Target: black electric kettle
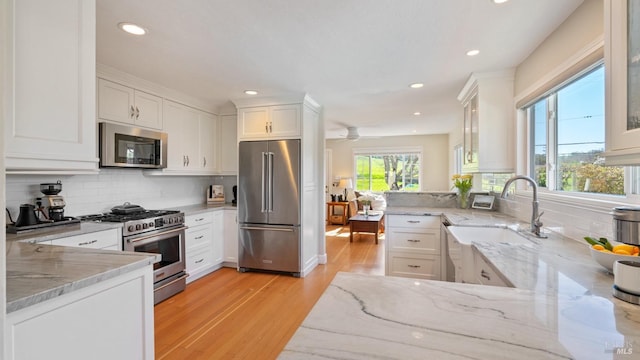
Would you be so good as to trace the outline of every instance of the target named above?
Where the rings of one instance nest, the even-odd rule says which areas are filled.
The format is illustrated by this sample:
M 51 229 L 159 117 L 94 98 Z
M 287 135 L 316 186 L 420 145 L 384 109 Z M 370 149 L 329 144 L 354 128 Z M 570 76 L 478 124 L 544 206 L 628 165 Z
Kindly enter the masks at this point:
M 15 225 L 17 227 L 34 225 L 38 224 L 38 222 L 35 211 L 35 206 L 30 204 L 21 204 L 18 218 Z

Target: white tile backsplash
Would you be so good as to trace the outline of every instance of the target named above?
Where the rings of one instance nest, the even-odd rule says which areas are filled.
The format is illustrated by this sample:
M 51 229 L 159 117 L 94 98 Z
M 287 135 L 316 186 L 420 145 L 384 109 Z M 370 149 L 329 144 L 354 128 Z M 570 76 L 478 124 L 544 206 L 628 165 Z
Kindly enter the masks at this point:
M 35 204 L 35 197 L 41 197 L 38 184 L 61 181 L 63 191 L 59 194 L 64 197 L 66 203 L 65 216 L 76 216 L 109 211 L 113 206 L 128 202 L 139 205 L 148 209 L 160 209 L 202 203 L 206 202 L 206 190 L 209 185 L 216 184 L 223 184 L 228 201 L 232 199 L 231 187 L 235 184 L 236 176 L 145 176 L 143 170 L 101 169 L 98 175 L 89 175 L 60 176 L 38 175 L 6 175 L 6 205 L 15 220 L 17 216 L 20 204 L 27 203 Z

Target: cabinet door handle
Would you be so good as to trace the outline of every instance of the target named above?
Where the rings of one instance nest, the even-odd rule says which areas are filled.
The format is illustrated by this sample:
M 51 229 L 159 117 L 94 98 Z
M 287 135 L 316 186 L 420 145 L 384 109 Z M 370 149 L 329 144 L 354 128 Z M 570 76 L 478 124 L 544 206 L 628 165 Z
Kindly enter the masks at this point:
M 90 241 L 79 243 L 78 246 L 83 246 L 93 244 L 99 242 L 97 241 L 99 240 L 95 239 Z
M 203 157 L 203 166 L 206 167 L 207 163 L 206 157 Z
M 409 239 L 406 241 L 411 242 L 417 243 L 421 241 L 420 240 L 414 239 Z
M 419 223 L 422 221 L 416 220 L 407 220 L 408 223 L 415 224 Z
M 468 151 L 467 156 L 467 162 L 472 162 L 472 152 L 470 151 Z
M 135 110 L 133 105 L 131 105 L 130 108 L 130 118 L 133 118 L 135 115 Z
M 183 155 L 183 167 L 186 167 L 186 157 L 187 156 Z
M 269 133 L 272 133 L 272 122 L 270 122 L 269 125 Z
M 419 268 L 422 266 L 418 265 L 414 265 L 408 264 L 407 266 L 410 268 Z
M 203 262 L 204 258 L 198 260 L 196 260 L 195 263 L 197 264 Z
M 488 280 L 489 282 L 491 279 L 488 273 L 483 269 L 481 271 L 481 277 L 482 277 Z
M 268 133 L 269 133 L 269 124 L 267 123 L 265 123 L 265 132 Z
M 140 112 L 138 107 L 136 107 L 136 116 L 135 114 L 136 120 L 140 117 L 139 116 Z

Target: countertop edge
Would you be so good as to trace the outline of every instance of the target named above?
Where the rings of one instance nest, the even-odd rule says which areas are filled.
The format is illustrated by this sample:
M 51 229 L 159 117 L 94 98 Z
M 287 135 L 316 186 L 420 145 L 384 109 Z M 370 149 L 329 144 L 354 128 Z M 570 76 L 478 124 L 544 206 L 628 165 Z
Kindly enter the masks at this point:
M 78 290 L 121 275 L 153 264 L 161 260 L 160 255 L 155 254 L 126 252 L 122 251 L 91 249 L 78 249 L 83 251 L 80 256 L 92 254 L 115 256 L 121 258 L 128 257 L 133 260 L 126 264 L 118 265 L 106 270 L 101 270 L 80 279 L 68 281 L 45 290 L 13 300 L 7 299 L 6 308 L 6 313 L 10 313 Z M 41 246 L 67 248 L 67 247 L 52 245 L 46 245 L 24 244 L 26 246 Z M 17 277 L 20 275 L 14 275 L 8 270 L 7 275 L 7 282 L 14 276 Z

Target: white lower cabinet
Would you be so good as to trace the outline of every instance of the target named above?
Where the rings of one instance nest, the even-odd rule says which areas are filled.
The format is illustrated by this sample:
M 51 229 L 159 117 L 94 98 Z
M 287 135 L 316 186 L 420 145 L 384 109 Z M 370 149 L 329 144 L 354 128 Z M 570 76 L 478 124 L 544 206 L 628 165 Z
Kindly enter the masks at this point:
M 79 247 L 107 250 L 122 250 L 121 236 L 116 228 L 108 230 L 61 238 L 52 240 L 49 244 L 53 245 Z
M 440 216 L 392 215 L 385 215 L 387 248 L 386 255 L 386 275 L 429 279 L 434 280 L 441 280 L 443 276 L 442 264 L 440 226 Z
M 187 283 L 194 281 L 221 267 L 223 259 L 223 224 L 222 211 L 217 210 L 185 216 L 185 223 L 188 228 L 185 232 L 186 258 L 186 270 L 189 275 L 187 279 Z
M 237 214 L 237 210 L 232 210 L 224 209 L 224 214 L 224 266 L 231 267 L 237 267 L 238 259 L 238 235 Z
M 60 296 L 7 314 L 6 319 L 6 352 L 8 360 L 31 359 L 68 359 L 72 360 L 89 359 L 154 359 L 153 269 L 151 265 Z

